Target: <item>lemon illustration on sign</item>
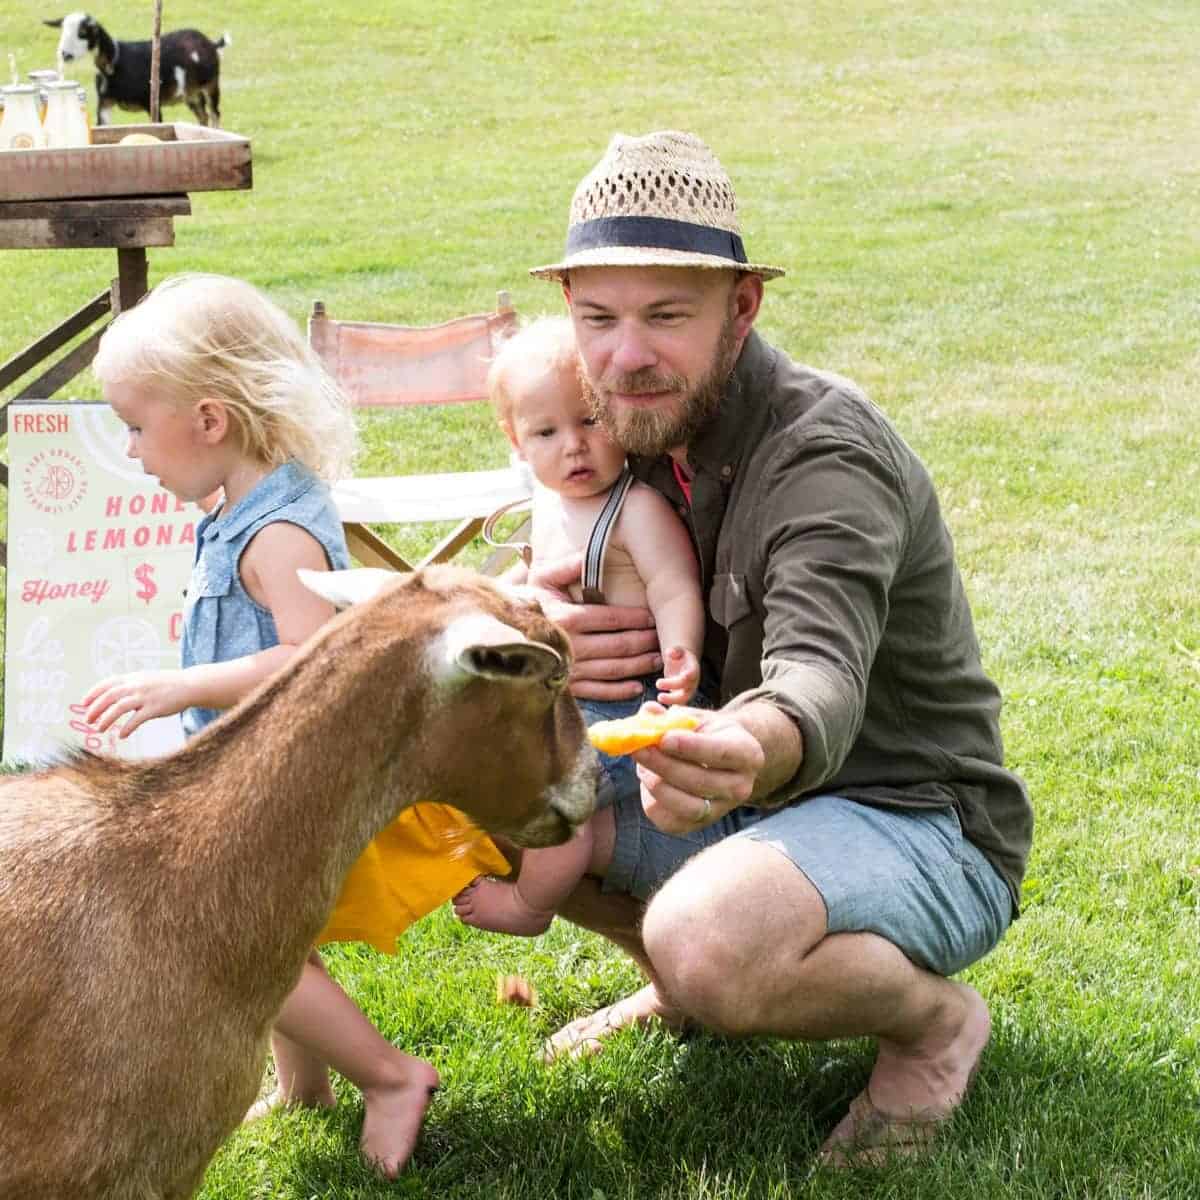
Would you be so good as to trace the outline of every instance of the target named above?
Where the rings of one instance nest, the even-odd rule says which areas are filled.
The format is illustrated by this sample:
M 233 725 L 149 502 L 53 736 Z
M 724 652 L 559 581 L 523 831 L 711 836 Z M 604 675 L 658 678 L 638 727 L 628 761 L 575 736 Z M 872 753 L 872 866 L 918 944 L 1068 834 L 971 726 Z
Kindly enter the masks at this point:
M 122 137 L 119 144 L 124 145 L 143 145 L 160 144 L 160 140 L 154 136 L 143 132 L 135 132 Z

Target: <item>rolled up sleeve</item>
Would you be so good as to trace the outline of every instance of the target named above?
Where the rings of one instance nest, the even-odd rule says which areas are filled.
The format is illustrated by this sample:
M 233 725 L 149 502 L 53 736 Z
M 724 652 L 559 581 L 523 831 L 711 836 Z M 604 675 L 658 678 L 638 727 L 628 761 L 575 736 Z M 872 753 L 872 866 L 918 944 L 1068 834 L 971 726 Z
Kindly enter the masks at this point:
M 869 677 L 889 613 L 889 591 L 904 554 L 909 527 L 909 502 L 902 475 L 884 447 L 873 445 L 852 430 L 809 431 L 794 444 L 781 447 L 765 474 L 752 534 L 761 563 L 763 628 L 761 684 L 730 699 L 730 709 L 765 700 L 794 719 L 803 737 L 803 758 L 795 777 L 769 801 L 778 804 L 815 789 L 838 772 L 852 748 L 863 721 Z

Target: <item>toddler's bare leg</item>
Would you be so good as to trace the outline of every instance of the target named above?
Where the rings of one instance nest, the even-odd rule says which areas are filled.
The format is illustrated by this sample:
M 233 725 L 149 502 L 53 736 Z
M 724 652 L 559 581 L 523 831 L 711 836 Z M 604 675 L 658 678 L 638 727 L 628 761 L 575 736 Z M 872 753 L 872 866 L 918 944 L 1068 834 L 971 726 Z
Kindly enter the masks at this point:
M 432 1093 L 439 1084 L 439 1075 L 430 1063 L 406 1054 L 387 1041 L 318 963 L 306 963 L 299 985 L 288 998 L 276 1022 L 276 1037 L 285 1039 L 285 1063 L 291 1046 L 299 1050 L 309 1080 L 313 1063 L 329 1064 L 361 1089 L 366 1107 L 360 1149 L 386 1178 L 395 1178 L 413 1152 Z M 321 1103 L 320 1099 L 306 1100 L 286 1090 L 282 1070 L 280 1074 L 280 1099 L 290 1102 Z
M 323 1060 L 309 1053 L 298 1043 L 276 1031 L 271 1036 L 271 1049 L 275 1065 L 276 1089 L 253 1104 L 243 1119 L 243 1123 L 250 1123 L 267 1115 L 277 1107 L 292 1105 L 320 1108 L 330 1108 L 336 1106 L 336 1097 L 333 1091 L 327 1066 Z
M 455 913 L 465 923 L 482 929 L 524 936 L 535 936 L 545 931 L 553 919 L 556 907 L 571 893 L 587 868 L 592 852 L 593 831 L 590 822 L 564 845 L 524 852 L 518 877 L 514 883 L 481 877 L 455 896 L 453 902 Z
M 243 1122 L 252 1122 L 265 1116 L 280 1105 L 301 1105 L 311 1107 L 334 1107 L 336 1102 L 325 1061 L 311 1053 L 302 1045 L 275 1029 L 271 1038 L 271 1048 L 275 1066 L 276 1088 L 271 1094 L 257 1101 L 247 1112 Z M 325 972 L 319 953 L 313 950 L 303 972 L 313 969 Z

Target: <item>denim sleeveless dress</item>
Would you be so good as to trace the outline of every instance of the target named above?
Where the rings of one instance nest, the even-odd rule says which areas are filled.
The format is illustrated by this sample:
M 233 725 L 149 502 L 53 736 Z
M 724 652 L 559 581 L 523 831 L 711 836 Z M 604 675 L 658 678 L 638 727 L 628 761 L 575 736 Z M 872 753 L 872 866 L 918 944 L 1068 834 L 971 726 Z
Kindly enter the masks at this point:
M 350 563 L 341 523 L 326 484 L 294 459 L 270 472 L 227 514 L 224 504 L 207 515 L 197 527 L 196 555 L 187 591 L 182 640 L 182 666 L 229 661 L 275 646 L 280 641 L 271 612 L 254 601 L 242 585 L 238 568 L 240 557 L 255 534 L 268 524 L 282 520 L 305 529 L 323 546 L 331 569 L 348 569 Z M 185 734 L 191 737 L 222 714 L 219 710 L 191 707 L 181 714 Z

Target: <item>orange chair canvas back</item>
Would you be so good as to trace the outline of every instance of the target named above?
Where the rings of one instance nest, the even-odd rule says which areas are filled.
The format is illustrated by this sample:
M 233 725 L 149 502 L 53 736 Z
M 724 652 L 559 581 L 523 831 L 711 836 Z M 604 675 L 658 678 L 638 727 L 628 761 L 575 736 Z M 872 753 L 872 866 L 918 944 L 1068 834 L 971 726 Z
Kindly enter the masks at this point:
M 436 325 L 417 327 L 330 319 L 320 301 L 315 302 L 309 322 L 309 341 L 355 406 L 388 406 L 427 405 L 475 401 L 487 398 L 486 379 L 489 366 L 502 341 L 517 329 L 518 318 L 503 292 L 496 313 L 465 316 Z

